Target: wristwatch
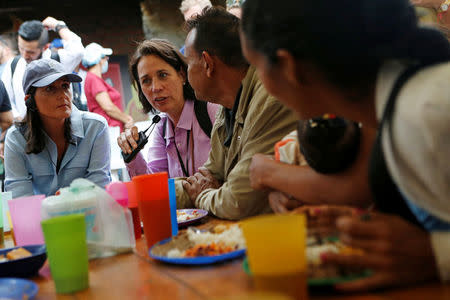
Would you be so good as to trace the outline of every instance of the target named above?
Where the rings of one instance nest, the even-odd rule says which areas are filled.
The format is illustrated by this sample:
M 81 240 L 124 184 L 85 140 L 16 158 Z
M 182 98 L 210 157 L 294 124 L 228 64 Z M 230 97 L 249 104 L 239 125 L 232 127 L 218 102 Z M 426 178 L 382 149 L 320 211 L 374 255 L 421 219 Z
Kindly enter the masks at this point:
M 438 11 L 440 12 L 444 12 L 448 11 L 450 4 L 450 0 L 447 0 L 443 2 L 439 7 Z
M 64 21 L 59 21 L 55 27 L 55 32 L 59 33 L 60 30 L 64 28 L 68 28 L 68 27 Z

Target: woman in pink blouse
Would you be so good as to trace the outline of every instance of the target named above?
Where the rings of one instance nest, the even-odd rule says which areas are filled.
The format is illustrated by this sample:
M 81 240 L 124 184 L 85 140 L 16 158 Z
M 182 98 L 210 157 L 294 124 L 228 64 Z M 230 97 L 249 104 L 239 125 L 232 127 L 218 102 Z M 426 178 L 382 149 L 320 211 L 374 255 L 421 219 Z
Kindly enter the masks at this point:
M 162 112 L 161 121 L 157 123 L 149 139 L 150 146 L 146 163 L 140 152 L 131 162 L 126 165 L 131 177 L 138 175 L 167 171 L 170 177 L 187 177 L 193 175 L 207 160 L 211 146 L 210 141 L 210 132 L 205 128 L 204 121 L 200 123 L 196 116 L 203 116 L 202 120 L 206 120 L 214 125 L 215 115 L 219 106 L 211 103 L 201 102 L 195 98 L 195 94 L 187 79 L 187 65 L 184 58 L 178 50 L 166 40 L 154 39 L 144 41 L 139 45 L 130 62 L 130 71 L 145 113 L 151 112 L 155 113 Z M 133 127 L 121 134 L 117 143 L 124 153 L 130 153 L 137 146 L 136 142 L 139 138 L 137 127 Z

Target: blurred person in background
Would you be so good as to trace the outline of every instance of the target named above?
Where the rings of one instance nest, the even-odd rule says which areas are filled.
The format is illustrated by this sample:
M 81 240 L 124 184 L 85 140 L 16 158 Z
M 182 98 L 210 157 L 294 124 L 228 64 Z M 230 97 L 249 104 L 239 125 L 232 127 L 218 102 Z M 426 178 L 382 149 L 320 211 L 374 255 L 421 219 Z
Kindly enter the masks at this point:
M 16 52 L 14 44 L 18 44 L 17 43 L 11 35 L 2 34 L 4 35 L 0 35 L 0 78 L 8 60 L 13 59 L 15 55 L 16 57 Z
M 197 14 L 201 13 L 202 10 L 206 7 L 211 7 L 212 5 L 210 1 L 211 0 L 183 0 L 180 6 L 180 10 L 183 15 L 185 21 L 189 20 L 192 17 Z M 180 48 L 180 52 L 184 55 L 185 53 L 185 45 L 184 45 Z
M 131 116 L 123 112 L 122 96 L 119 91 L 106 82 L 101 76 L 108 71 L 108 56 L 112 54 L 112 49 L 103 47 L 96 43 L 92 43 L 86 46 L 84 55 L 82 61 L 83 66 L 88 70 L 85 80 L 84 86 L 84 90 L 87 100 L 88 111 L 102 115 L 106 119 L 110 127 L 116 126 L 120 127 L 120 131 L 131 128 L 133 126 L 134 122 Z
M 27 65 L 24 75 L 23 86 L 27 108 L 26 116 L 22 122 L 17 122 L 7 133 L 5 143 L 5 169 L 6 173 L 5 186 L 5 191 L 11 191 L 13 198 L 37 194 L 54 195 L 60 188 L 68 186 L 75 178 L 84 178 L 93 182 L 102 188 L 111 181 L 110 172 L 110 148 L 108 127 L 104 118 L 96 114 L 79 111 L 72 103 L 70 87 L 70 82 L 80 82 L 81 78 L 77 75 L 66 71 L 62 64 L 52 59 L 38 59 Z
M 215 104 L 201 101 L 196 98 L 193 90 L 187 78 L 187 65 L 184 57 L 172 44 L 165 40 L 154 39 L 141 42 L 130 60 L 130 71 L 145 113 L 154 113 L 161 112 L 161 119 L 156 125 L 149 138 L 150 145 L 146 162 L 140 152 L 127 166 L 130 177 L 143 174 L 148 174 L 166 171 L 170 177 L 188 177 L 197 172 L 207 159 L 211 148 L 210 139 L 212 125 L 215 121 L 215 116 L 219 106 Z M 125 131 L 118 139 L 118 144 L 124 153 L 130 153 L 137 146 L 136 142 L 139 138 L 137 127 Z
M 261 79 L 268 91 L 294 110 L 300 118 L 306 119 L 321 115 L 330 111 L 378 130 L 369 165 L 369 183 L 378 213 L 368 213 L 363 217 L 350 213 L 344 208 L 314 208 L 315 215 L 327 219 L 330 227 L 336 227 L 341 240 L 349 246 L 362 249 L 364 255 L 327 253 L 320 258 L 325 263 L 373 270 L 370 277 L 336 285 L 337 289 L 352 291 L 411 284 L 439 278 L 443 281 L 450 281 L 450 204 L 450 166 L 448 158 L 450 147 L 448 136 L 450 125 L 450 87 L 447 82 L 450 75 L 450 44 L 438 30 L 418 26 L 414 9 L 407 0 L 346 0 L 337 2 L 329 0 L 308 1 L 304 0 L 295 1 L 247 0 L 243 7 L 241 39 L 245 56 L 257 69 Z M 317 23 L 317 11 L 328 12 L 321 21 Z M 289 31 L 285 31 L 285 24 L 290 24 Z M 361 18 L 348 17 L 357 15 Z
M 4 142 L 7 130 L 11 126 L 13 122 L 13 117 L 10 103 L 8 95 L 3 83 L 0 79 L 0 127 L 1 131 L 0 136 L 0 171 L 1 191 L 4 191 L 4 179 L 5 175 L 4 168 Z
M 18 47 L 20 55 L 9 61 L 5 67 L 1 78 L 4 83 L 11 102 L 13 114 L 16 120 L 20 120 L 25 116 L 26 112 L 25 97 L 22 85 L 23 76 L 27 64 L 37 59 L 44 58 L 51 58 L 51 52 L 49 48 L 48 30 L 52 30 L 58 33 L 63 42 L 63 48 L 58 50 L 59 61 L 63 66 L 67 72 L 72 72 L 80 62 L 85 51 L 80 38 L 68 28 L 64 21 L 58 20 L 52 17 L 48 17 L 41 22 L 37 20 L 27 21 L 22 24 L 18 31 Z
M 227 11 L 239 18 L 241 18 L 242 12 L 242 11 L 241 7 L 244 2 L 244 0 L 227 0 L 226 5 L 226 7 Z

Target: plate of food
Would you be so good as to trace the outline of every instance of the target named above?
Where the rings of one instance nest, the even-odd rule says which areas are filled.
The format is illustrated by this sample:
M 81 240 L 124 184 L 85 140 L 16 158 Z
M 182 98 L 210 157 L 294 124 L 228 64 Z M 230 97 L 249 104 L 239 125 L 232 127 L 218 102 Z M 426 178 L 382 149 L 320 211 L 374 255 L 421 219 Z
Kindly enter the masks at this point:
M 178 209 L 177 212 L 177 222 L 179 227 L 184 227 L 188 225 L 192 224 L 207 216 L 208 214 L 209 213 L 205 210 L 199 209 Z
M 340 283 L 347 282 L 366 277 L 373 273 L 369 270 L 350 270 L 335 266 L 323 265 L 320 258 L 321 254 L 330 252 L 344 254 L 362 254 L 362 250 L 349 247 L 340 242 L 338 238 L 334 237 L 321 238 L 314 236 L 308 236 L 307 243 L 306 253 L 308 269 L 307 273 L 308 281 L 308 285 L 312 287 L 317 286 L 333 285 Z M 243 269 L 248 275 L 252 275 L 250 269 L 247 258 L 245 258 L 243 262 Z
M 24 279 L 16 278 L 0 278 L 0 299 L 33 299 L 37 293 L 39 289 L 36 283 L 32 281 Z
M 36 274 L 45 262 L 46 258 L 46 249 L 45 245 L 32 245 L 28 246 L 24 246 L 6 249 L 0 249 L 0 277 L 29 277 Z
M 159 242 L 150 248 L 149 254 L 152 258 L 163 262 L 173 264 L 196 265 L 201 265 L 212 264 L 229 260 L 241 257 L 245 255 L 245 241 L 240 227 L 236 224 L 230 226 L 222 225 L 218 225 L 207 231 L 190 227 L 176 236 Z

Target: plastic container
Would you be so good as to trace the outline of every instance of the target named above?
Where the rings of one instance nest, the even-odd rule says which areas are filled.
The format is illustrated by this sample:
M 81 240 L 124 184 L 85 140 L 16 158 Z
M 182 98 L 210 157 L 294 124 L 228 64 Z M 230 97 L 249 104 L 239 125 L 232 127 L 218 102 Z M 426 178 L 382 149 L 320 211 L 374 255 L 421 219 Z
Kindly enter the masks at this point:
M 133 224 L 133 219 L 131 211 L 128 208 L 128 193 L 127 186 L 122 182 L 112 182 L 105 187 L 105 189 L 116 201 L 122 208 L 124 213 L 127 227 L 127 231 L 122 234 L 118 234 L 118 236 L 126 239 L 127 237 L 131 239 L 130 243 L 135 243 L 134 239 L 135 239 Z M 128 242 L 125 239 L 124 243 Z
M 97 200 L 98 196 L 92 188 L 80 188 L 78 187 L 72 190 L 65 188 L 61 190 L 61 195 L 47 197 L 42 204 L 42 215 L 44 219 L 72 214 L 81 213 L 85 215 L 86 231 L 86 236 L 89 241 L 101 241 L 103 238 L 103 230 L 99 214 L 98 215 Z

